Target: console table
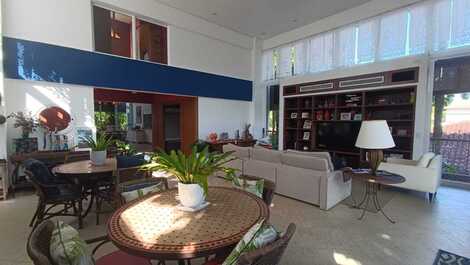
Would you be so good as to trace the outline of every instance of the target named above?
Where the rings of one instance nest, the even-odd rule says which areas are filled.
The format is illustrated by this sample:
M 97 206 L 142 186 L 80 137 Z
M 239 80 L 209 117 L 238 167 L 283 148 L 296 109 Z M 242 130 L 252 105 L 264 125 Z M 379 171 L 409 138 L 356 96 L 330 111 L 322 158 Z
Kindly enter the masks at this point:
M 214 142 L 208 142 L 211 151 L 219 152 L 223 152 L 223 146 L 227 144 L 232 144 L 243 147 L 251 147 L 255 145 L 257 141 L 258 140 L 253 139 L 249 140 L 238 139 L 230 139 L 226 140 L 218 140 Z

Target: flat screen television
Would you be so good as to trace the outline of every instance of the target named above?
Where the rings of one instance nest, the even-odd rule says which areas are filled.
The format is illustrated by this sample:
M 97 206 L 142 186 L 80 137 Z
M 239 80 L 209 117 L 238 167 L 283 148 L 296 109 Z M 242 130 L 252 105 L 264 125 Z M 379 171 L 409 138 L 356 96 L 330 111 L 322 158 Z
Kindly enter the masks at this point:
M 324 148 L 324 149 L 341 151 L 350 150 L 359 150 L 355 147 L 355 143 L 360 129 L 361 123 L 359 122 L 323 122 L 317 124 L 316 139 L 316 143 L 318 148 Z

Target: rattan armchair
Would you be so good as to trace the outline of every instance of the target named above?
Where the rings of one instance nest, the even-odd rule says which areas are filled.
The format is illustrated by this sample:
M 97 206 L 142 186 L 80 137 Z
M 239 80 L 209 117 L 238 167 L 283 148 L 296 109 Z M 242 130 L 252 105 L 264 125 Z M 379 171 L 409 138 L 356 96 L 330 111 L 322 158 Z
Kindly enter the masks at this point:
M 28 255 L 33 262 L 34 265 L 54 265 L 50 255 L 50 246 L 52 233 L 55 227 L 55 223 L 49 220 L 42 223 L 31 233 L 26 246 Z M 96 265 L 151 265 L 151 263 L 148 259 L 133 256 L 121 251 L 115 251 L 100 258 L 96 261 Z M 94 248 L 92 252 L 94 255 L 101 246 L 109 241 L 105 235 L 91 240 L 86 240 L 87 244 L 97 244 Z
M 33 229 L 43 221 L 56 216 L 75 216 L 78 218 L 79 228 L 82 228 L 82 202 L 83 198 L 81 190 L 78 186 L 55 181 L 55 177 L 50 172 L 45 164 L 37 160 L 31 159 L 24 162 L 25 170 L 25 174 L 35 189 L 38 196 L 38 203 L 37 208 L 30 223 Z M 57 206 L 63 206 L 62 210 L 57 210 Z M 73 212 L 69 213 L 70 208 L 74 209 Z
M 296 224 L 290 223 L 286 231 L 279 239 L 274 242 L 256 250 L 242 254 L 235 265 L 279 265 L 282 257 L 291 239 L 295 233 L 296 229 Z M 214 260 L 206 263 L 203 265 L 219 265 L 223 263 L 223 260 Z

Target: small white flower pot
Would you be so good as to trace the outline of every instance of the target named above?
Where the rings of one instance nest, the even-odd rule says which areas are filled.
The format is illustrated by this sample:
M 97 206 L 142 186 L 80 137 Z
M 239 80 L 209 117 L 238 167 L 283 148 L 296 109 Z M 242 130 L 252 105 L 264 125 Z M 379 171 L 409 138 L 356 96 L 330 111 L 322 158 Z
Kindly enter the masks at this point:
M 98 165 L 96 166 L 104 165 L 106 161 L 107 153 L 106 149 L 105 151 L 90 151 L 90 159 L 93 165 Z
M 186 184 L 178 183 L 178 188 L 179 198 L 180 202 L 184 207 L 195 208 L 202 204 L 205 200 L 204 191 L 202 187 L 198 184 Z

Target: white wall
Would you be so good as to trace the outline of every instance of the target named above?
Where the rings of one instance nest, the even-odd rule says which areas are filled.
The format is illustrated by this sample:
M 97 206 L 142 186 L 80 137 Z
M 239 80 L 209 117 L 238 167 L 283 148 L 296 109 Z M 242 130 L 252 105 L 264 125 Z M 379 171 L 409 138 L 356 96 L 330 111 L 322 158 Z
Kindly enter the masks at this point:
M 250 80 L 252 79 L 252 38 L 208 22 L 202 19 L 164 5 L 153 0 L 141 0 L 137 2 L 130 0 L 102 0 L 98 1 L 84 0 L 43 0 L 39 1 L 23 0 L 2 0 L 5 10 L 5 36 L 31 40 L 87 50 L 93 50 L 92 23 L 92 1 L 102 6 L 168 25 L 169 53 L 169 65 Z M 225 100 L 201 98 L 199 102 L 199 136 L 205 139 L 207 132 L 212 131 L 217 124 L 225 124 L 219 129 L 225 131 L 232 131 L 236 128 L 241 129 L 243 124 L 250 121 L 250 115 L 252 111 L 252 103 L 243 101 L 232 101 L 227 105 Z M 21 85 L 15 85 L 23 92 L 29 91 L 31 85 L 24 81 L 19 81 Z M 23 110 L 21 104 L 10 104 L 8 112 Z M 224 106 L 224 112 L 213 112 L 214 107 Z M 92 103 L 93 97 L 92 93 L 88 93 L 88 101 Z M 81 89 L 93 89 L 81 87 Z
M 72 120 L 71 125 L 60 134 L 67 134 L 71 145 L 72 139 L 76 141 L 75 128 L 80 127 L 84 127 L 94 129 L 94 113 L 93 90 L 86 87 L 67 85 L 62 85 L 54 83 L 27 81 L 9 79 L 5 79 L 6 93 L 6 108 L 8 112 L 21 111 L 31 112 L 35 117 L 44 109 L 48 107 L 55 106 L 61 107 L 71 115 Z M 13 151 L 12 139 L 21 137 L 21 130 L 13 127 L 13 121 L 9 121 L 7 131 L 9 152 Z M 38 131 L 30 136 L 38 137 L 39 149 L 42 150 L 43 144 L 43 131 Z
M 209 133 L 215 132 L 219 134 L 223 132 L 229 133 L 229 137 L 233 137 L 236 130 L 240 130 L 240 136 L 244 125 L 250 122 L 249 119 L 252 103 L 247 101 L 241 101 L 217 99 L 203 97 L 199 97 L 198 102 L 199 114 L 198 112 L 199 134 L 199 139 L 206 139 Z
M 221 41 L 174 26 L 169 26 L 169 64 L 174 66 L 227 76 L 249 80 L 252 80 L 251 57 L 251 49 L 244 48 Z
M 381 72 L 406 68 L 413 67 L 419 67 L 419 80 L 417 87 L 415 114 L 415 135 L 413 147 L 413 158 L 418 158 L 428 150 L 430 123 L 430 118 L 432 98 L 432 89 L 428 88 L 428 82 L 429 60 L 427 56 L 415 58 L 406 58 L 390 61 L 386 61 L 369 65 L 366 65 L 343 69 L 340 71 L 336 70 L 310 75 L 286 79 L 281 81 L 280 98 L 280 117 L 284 117 L 284 98 L 282 94 L 283 86 L 295 84 L 313 82 L 359 75 L 363 74 Z M 280 130 L 279 147 L 283 148 L 283 136 L 284 120 L 280 118 Z M 338 91 L 333 91 L 330 93 L 335 93 Z
M 40 1 L 20 0 L 3 0 L 2 4 L 4 9 L 3 26 L 5 36 L 42 42 L 86 50 L 92 50 L 92 25 L 91 6 L 89 1 L 79 1 L 47 0 Z M 34 82 L 21 80 L 5 79 L 5 107 L 7 113 L 22 111 L 37 114 L 43 109 L 50 106 L 58 106 L 69 112 L 73 118 L 72 127 L 66 130 L 70 139 L 77 139 L 73 135 L 76 127 L 86 127 L 94 129 L 94 112 L 93 87 L 65 85 L 43 82 Z M 14 120 L 8 120 L 7 132 L 9 153 L 13 150 L 12 139 L 21 136 L 20 130 L 13 128 Z M 39 144 L 42 148 L 42 136 L 37 133 Z
M 3 67 L 3 55 L 2 57 L 0 53 L 0 115 L 5 115 L 6 117 L 5 110 L 5 103 L 4 88 Z M 6 157 L 6 126 L 5 124 L 1 125 L 0 123 L 0 159 L 5 159 Z M 3 9 L 1 3 L 0 5 L 0 36 L 2 36 L 3 31 L 2 22 L 3 20 L 2 15 L 2 11 Z M 0 42 L 0 51 L 2 51 L 2 42 Z

